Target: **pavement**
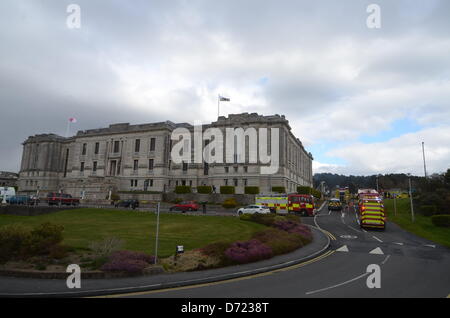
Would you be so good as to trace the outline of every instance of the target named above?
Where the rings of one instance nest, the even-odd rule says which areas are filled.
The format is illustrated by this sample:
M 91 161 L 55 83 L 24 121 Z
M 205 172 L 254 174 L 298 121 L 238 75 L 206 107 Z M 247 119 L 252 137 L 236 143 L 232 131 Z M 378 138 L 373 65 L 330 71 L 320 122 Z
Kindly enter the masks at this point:
M 168 274 L 167 273 L 155 275 L 121 278 L 99 279 L 81 279 L 81 288 L 69 289 L 66 284 L 66 279 L 45 279 L 8 277 L 4 276 L 0 277 L 0 297 L 81 297 L 143 292 L 186 286 L 194 286 L 216 282 L 229 281 L 292 267 L 317 259 L 328 252 L 331 238 L 315 227 L 311 225 L 313 240 L 310 244 L 291 253 L 274 257 L 270 259 L 253 263 L 208 270 Z

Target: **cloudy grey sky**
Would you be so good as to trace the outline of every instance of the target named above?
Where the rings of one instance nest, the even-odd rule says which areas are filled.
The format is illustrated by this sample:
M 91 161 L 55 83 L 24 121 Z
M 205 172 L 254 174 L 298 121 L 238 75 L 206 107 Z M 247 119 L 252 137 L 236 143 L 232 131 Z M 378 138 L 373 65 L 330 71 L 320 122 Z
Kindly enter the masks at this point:
M 442 0 L 337 1 L 211 0 L 122 1 L 116 0 L 1 0 L 0 8 L 0 170 L 19 171 L 22 143 L 30 135 L 49 132 L 64 135 L 69 116 L 78 120 L 71 128 L 72 135 L 78 130 L 103 127 L 116 122 L 144 123 L 165 120 L 177 122 L 212 121 L 216 119 L 217 94 L 231 97 L 231 102 L 222 104 L 221 114 L 244 112 L 286 115 L 295 133 L 313 154 L 315 172 L 326 171 L 349 174 L 368 174 L 398 172 L 423 174 L 421 142 L 425 141 L 428 172 L 442 172 L 450 166 L 450 1 Z M 369 29 L 366 24 L 368 4 L 379 4 L 381 11 L 381 29 Z M 73 2 L 81 7 L 81 29 L 67 28 L 67 8 Z

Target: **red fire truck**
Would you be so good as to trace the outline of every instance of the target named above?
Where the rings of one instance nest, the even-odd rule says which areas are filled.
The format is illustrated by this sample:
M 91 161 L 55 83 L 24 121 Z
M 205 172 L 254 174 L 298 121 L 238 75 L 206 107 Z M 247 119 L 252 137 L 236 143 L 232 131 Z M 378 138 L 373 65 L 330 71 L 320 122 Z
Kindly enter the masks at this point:
M 304 216 L 314 216 L 316 212 L 314 198 L 312 195 L 302 194 L 278 194 L 274 195 L 260 195 L 255 198 L 255 204 L 267 206 L 273 213 L 291 213 L 300 214 Z

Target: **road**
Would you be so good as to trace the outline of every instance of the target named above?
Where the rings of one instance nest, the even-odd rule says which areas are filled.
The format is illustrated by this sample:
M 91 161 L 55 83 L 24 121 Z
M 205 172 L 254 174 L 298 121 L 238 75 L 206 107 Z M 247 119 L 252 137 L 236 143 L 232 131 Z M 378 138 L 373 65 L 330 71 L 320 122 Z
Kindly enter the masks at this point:
M 194 286 L 124 295 L 118 295 L 124 297 L 160 297 L 243 298 L 260 298 L 271 297 L 275 298 L 308 297 L 447 297 L 450 293 L 450 250 L 404 231 L 394 224 L 388 223 L 386 231 L 367 231 L 359 229 L 354 209 L 343 212 L 329 212 L 325 206 L 315 218 L 303 218 L 304 222 L 317 226 L 327 232 L 331 238 L 331 252 L 325 257 L 289 268 L 229 281 Z M 378 265 L 381 273 L 380 288 L 368 288 L 367 281 L 372 281 L 372 272 L 367 272 L 367 267 L 372 264 Z

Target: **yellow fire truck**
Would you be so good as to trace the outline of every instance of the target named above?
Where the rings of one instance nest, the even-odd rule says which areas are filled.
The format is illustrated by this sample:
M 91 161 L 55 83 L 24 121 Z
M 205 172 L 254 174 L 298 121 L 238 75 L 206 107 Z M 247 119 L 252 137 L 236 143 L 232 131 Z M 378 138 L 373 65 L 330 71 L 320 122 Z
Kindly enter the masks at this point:
M 386 225 L 386 217 L 383 202 L 379 195 L 376 191 L 371 191 L 369 192 L 360 192 L 358 195 L 359 200 L 358 204 L 359 210 L 359 222 L 361 228 L 378 228 L 385 229 Z
M 300 214 L 304 216 L 314 216 L 316 212 L 314 198 L 312 195 L 302 194 L 279 194 L 275 195 L 263 195 L 255 197 L 255 204 L 267 206 L 273 213 L 291 213 Z

